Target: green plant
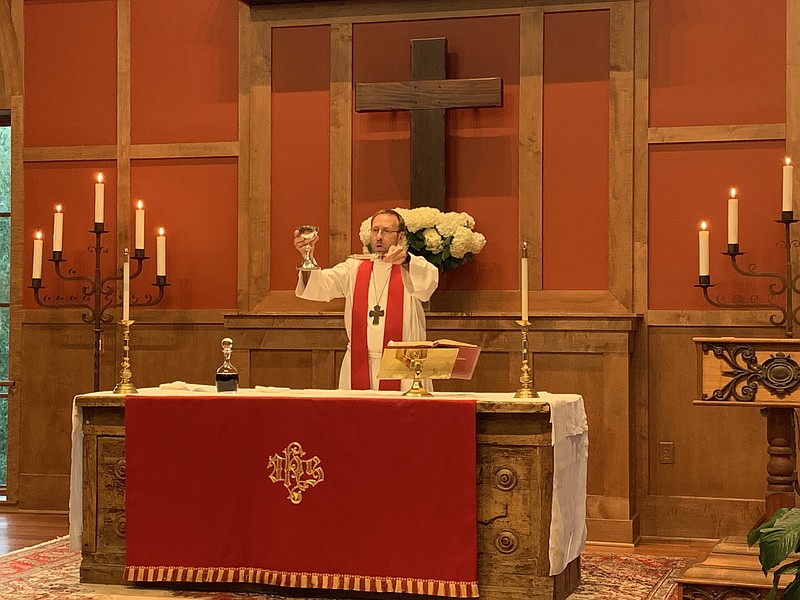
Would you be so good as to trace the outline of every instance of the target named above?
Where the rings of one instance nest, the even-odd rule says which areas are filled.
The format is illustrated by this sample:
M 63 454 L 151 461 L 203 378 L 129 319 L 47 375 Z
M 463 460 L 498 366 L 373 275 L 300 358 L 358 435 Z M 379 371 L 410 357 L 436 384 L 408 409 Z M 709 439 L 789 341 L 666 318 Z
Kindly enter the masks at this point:
M 759 542 L 759 560 L 765 575 L 784 561 L 791 554 L 800 551 L 800 509 L 796 508 L 789 509 L 779 508 L 769 520 L 750 531 L 747 538 L 749 547 Z M 782 600 L 800 600 L 800 560 L 796 560 L 780 567 L 774 571 L 772 588 L 765 600 L 775 600 L 781 575 L 792 575 L 796 576 L 783 591 Z

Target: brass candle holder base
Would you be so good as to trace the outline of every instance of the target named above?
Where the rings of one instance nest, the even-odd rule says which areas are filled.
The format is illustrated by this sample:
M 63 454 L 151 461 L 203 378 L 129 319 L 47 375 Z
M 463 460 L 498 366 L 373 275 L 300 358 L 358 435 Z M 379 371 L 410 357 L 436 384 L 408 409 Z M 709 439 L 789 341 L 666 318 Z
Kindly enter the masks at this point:
M 120 380 L 113 390 L 113 393 L 123 395 L 139 393 L 137 389 L 132 382 L 132 373 L 130 369 L 129 348 L 130 350 L 130 326 L 135 322 L 132 320 L 121 320 L 119 323 L 124 327 L 123 334 L 123 358 L 121 363 Z
M 528 332 L 531 323 L 527 320 L 520 320 L 515 322 L 521 327 L 522 339 L 522 360 L 520 380 L 521 385 L 515 394 L 514 398 L 539 398 L 538 394 L 533 389 L 533 380 L 532 371 L 529 361 Z

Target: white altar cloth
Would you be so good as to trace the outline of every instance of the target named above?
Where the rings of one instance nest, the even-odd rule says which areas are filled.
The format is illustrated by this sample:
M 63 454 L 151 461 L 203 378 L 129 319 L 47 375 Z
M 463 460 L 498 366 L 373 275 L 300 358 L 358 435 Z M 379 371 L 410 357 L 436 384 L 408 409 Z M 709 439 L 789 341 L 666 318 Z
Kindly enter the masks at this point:
M 580 555 L 586 543 L 586 489 L 588 454 L 588 426 L 583 399 L 580 395 L 538 392 L 540 401 L 549 404 L 554 457 L 553 495 L 549 542 L 550 576 L 559 575 L 569 563 Z M 73 401 L 72 422 L 72 445 L 69 512 L 70 520 L 70 549 L 80 551 L 82 542 L 82 503 L 83 457 L 82 410 Z M 240 396 L 264 397 L 277 396 L 354 397 L 397 396 L 397 391 L 345 390 L 303 390 L 257 386 L 256 388 L 241 388 L 236 394 Z M 214 387 L 174 382 L 158 388 L 139 389 L 139 395 L 158 396 L 226 395 L 217 393 Z M 515 399 L 512 393 L 458 393 L 436 392 L 436 399 L 470 399 L 501 402 L 536 402 L 530 399 L 523 400 Z M 82 396 L 110 396 L 112 392 L 96 392 Z

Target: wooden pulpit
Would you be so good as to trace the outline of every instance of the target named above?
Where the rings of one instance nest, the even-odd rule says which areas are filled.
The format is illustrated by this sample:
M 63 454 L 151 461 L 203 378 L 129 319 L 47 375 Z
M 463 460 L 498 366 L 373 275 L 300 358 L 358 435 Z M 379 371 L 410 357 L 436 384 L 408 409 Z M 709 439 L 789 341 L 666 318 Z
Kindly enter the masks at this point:
M 795 358 L 800 350 L 800 340 L 791 338 L 781 339 L 732 338 L 695 338 L 698 363 L 698 397 L 692 403 L 699 406 L 749 406 L 762 410 L 766 415 L 766 429 L 768 444 L 766 503 L 765 513 L 768 517 L 781 507 L 791 508 L 795 506 L 796 462 L 794 412 L 800 405 L 800 366 Z
M 694 338 L 697 353 L 698 393 L 692 404 L 699 406 L 753 407 L 766 415 L 766 432 L 769 446 L 766 467 L 765 517 L 770 517 L 779 507 L 791 508 L 795 506 L 796 462 L 794 412 L 800 405 L 800 366 L 796 359 L 800 350 L 800 340 L 791 338 L 781 339 L 726 338 Z M 772 575 L 764 576 L 758 558 L 758 547 L 749 548 L 744 538 L 731 537 L 722 540 L 702 562 L 691 566 L 677 579 L 682 600 L 701 598 L 763 598 L 772 584 Z M 789 582 L 781 580 L 781 589 Z

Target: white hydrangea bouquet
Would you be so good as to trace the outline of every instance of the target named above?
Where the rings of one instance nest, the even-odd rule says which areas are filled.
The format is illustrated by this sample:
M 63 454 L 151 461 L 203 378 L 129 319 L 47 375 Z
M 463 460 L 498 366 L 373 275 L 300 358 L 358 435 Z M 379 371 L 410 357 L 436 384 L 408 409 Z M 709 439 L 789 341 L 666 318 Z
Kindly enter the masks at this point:
M 485 236 L 474 231 L 475 221 L 468 213 L 447 212 L 443 213 L 437 209 L 429 207 L 411 209 L 395 208 L 406 222 L 406 240 L 409 252 L 422 257 L 444 272 L 449 271 L 468 261 L 482 250 L 486 243 Z M 369 246 L 371 222 L 369 218 L 361 223 L 359 235 L 366 253 L 372 251 Z

